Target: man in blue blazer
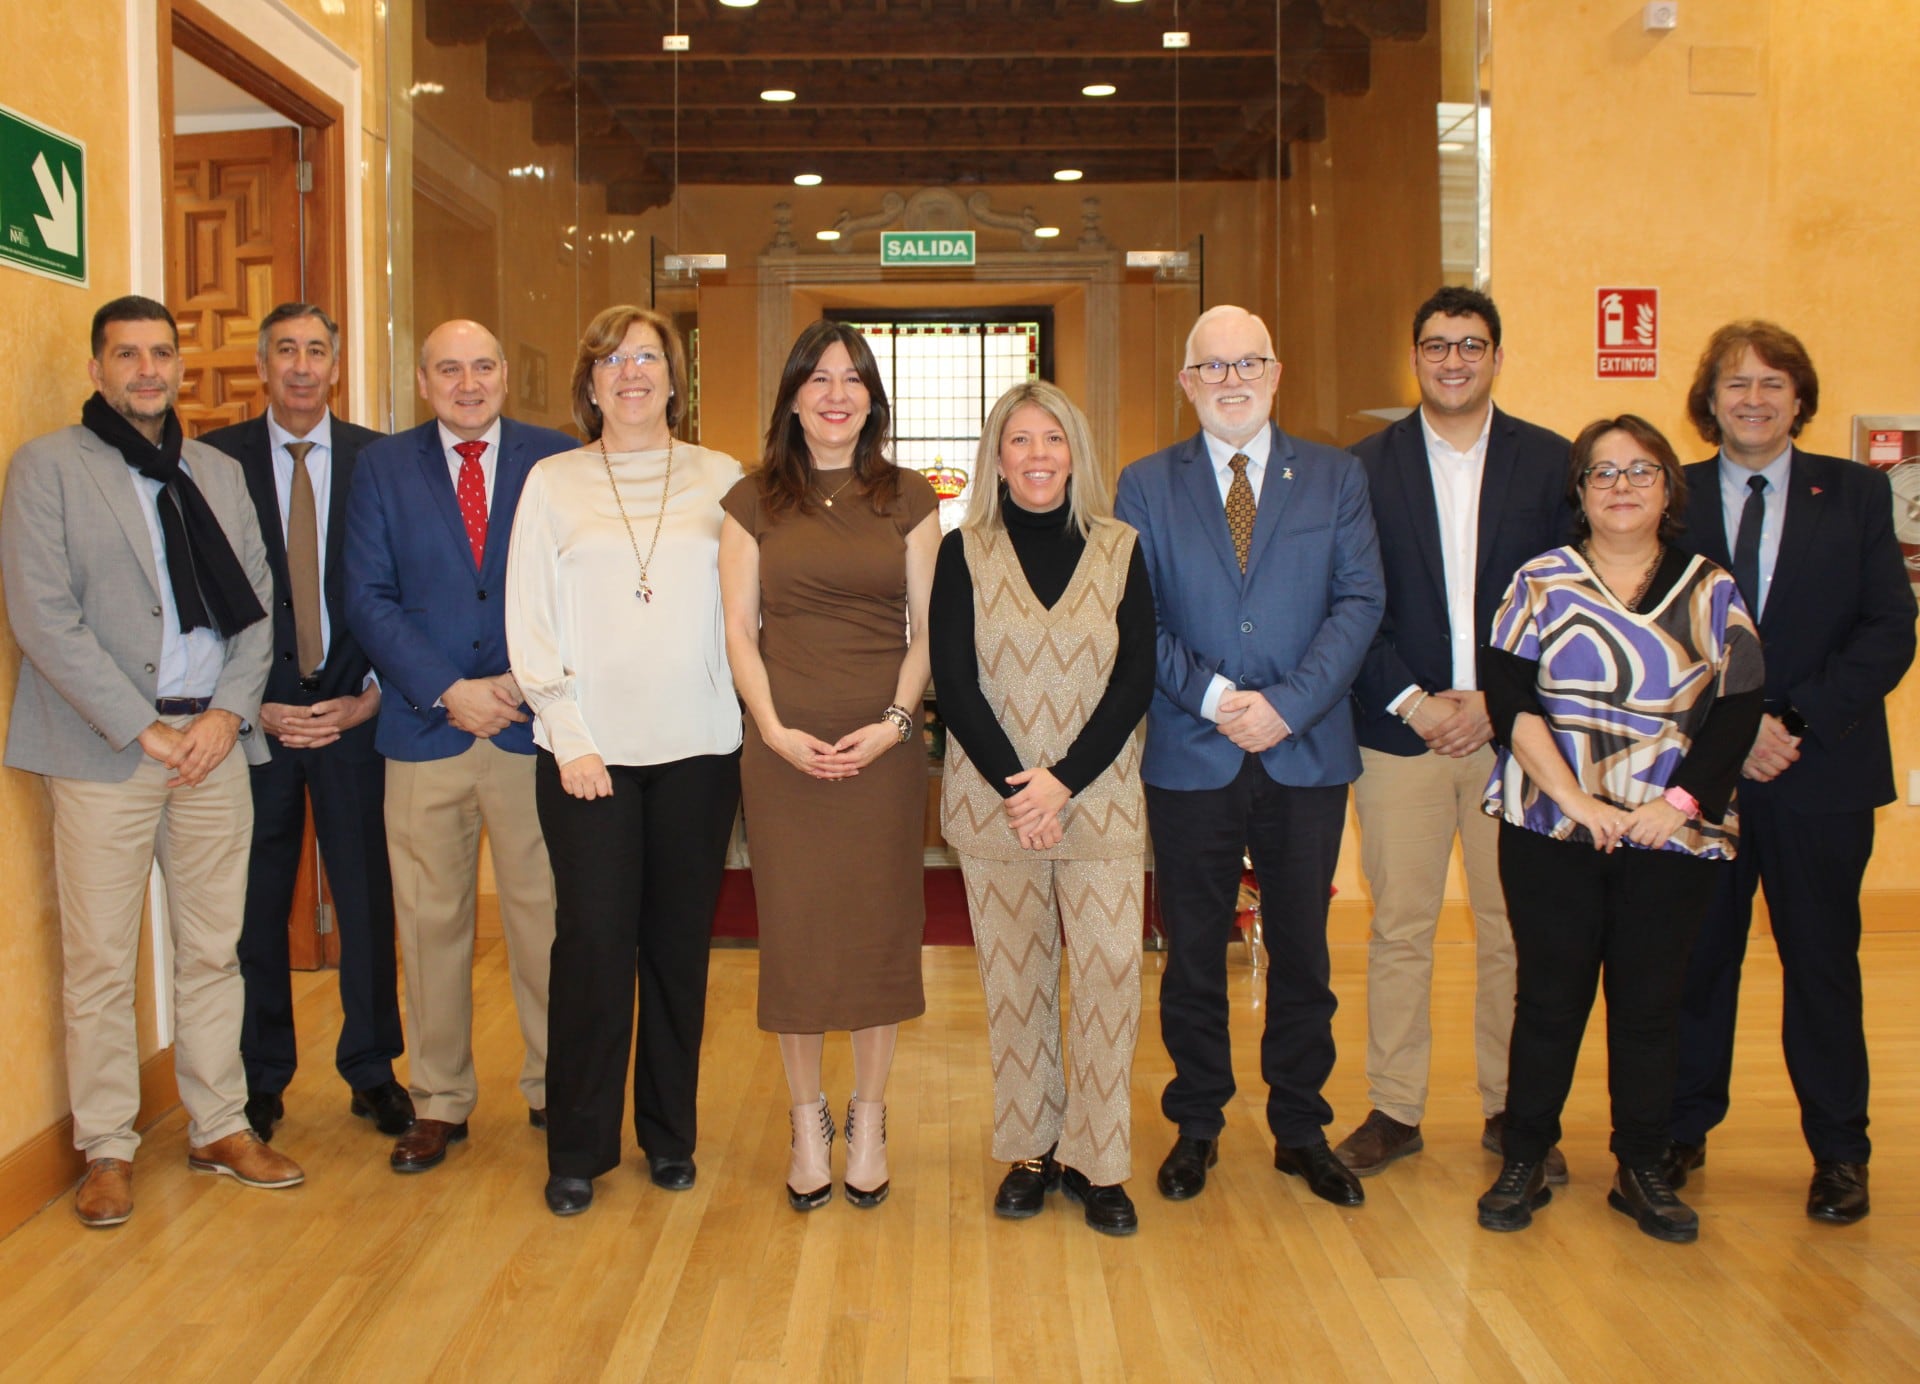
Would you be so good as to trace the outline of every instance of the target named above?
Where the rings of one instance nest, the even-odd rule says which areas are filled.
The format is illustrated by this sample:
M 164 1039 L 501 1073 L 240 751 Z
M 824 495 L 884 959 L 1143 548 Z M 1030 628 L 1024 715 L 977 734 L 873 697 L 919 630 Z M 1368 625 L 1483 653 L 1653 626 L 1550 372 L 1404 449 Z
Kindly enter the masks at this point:
M 553 878 L 535 810 L 533 743 L 520 692 L 509 670 L 503 610 L 508 541 L 525 478 L 538 459 L 576 446 L 566 434 L 501 419 L 508 374 L 497 339 L 478 323 L 455 320 L 437 327 L 422 344 L 417 377 L 437 419 L 363 450 L 350 496 L 346 555 L 348 620 L 384 684 L 375 745 L 387 759 L 385 809 L 411 1040 L 410 1087 L 419 1118 L 396 1143 L 389 1162 L 397 1172 L 417 1172 L 443 1162 L 449 1143 L 465 1139 L 478 1092 L 471 1057 L 471 976 L 481 824 L 489 838 L 525 1055 L 520 1082 L 534 1125 L 544 1127 L 547 978 L 554 927 Z
M 1727 1114 L 1739 984 L 1756 884 L 1764 888 L 1784 982 L 1782 1033 L 1786 1062 L 1814 1163 L 1806 1214 L 1825 1223 L 1852 1224 L 1868 1214 L 1868 1065 L 1858 953 L 1861 930 L 1859 892 L 1874 840 L 1874 809 L 1896 798 L 1884 700 L 1914 659 L 1916 603 L 1894 533 L 1892 492 L 1885 475 L 1862 464 L 1801 451 L 1791 441 L 1816 412 L 1820 383 L 1799 339 L 1773 323 L 1744 320 L 1715 332 L 1700 360 L 1688 400 L 1690 417 L 1719 455 L 1688 467 L 1687 545 L 1733 572 L 1758 626 L 1765 653 L 1767 715 L 1745 765 L 1738 799 L 1740 847 L 1692 950 L 1682 1003 L 1679 1069 L 1665 1172 L 1676 1189 L 1705 1161 L 1706 1134 Z
M 1490 724 L 1476 676 L 1476 655 L 1519 566 L 1567 539 L 1573 512 L 1566 498 L 1570 448 L 1566 438 L 1498 410 L 1491 395 L 1503 362 L 1500 314 L 1489 296 L 1466 287 L 1442 287 L 1415 312 L 1410 357 L 1422 400 L 1415 412 L 1354 445 L 1366 471 L 1387 582 L 1387 610 L 1353 691 L 1363 773 L 1355 787 L 1363 866 L 1373 901 L 1367 973 L 1369 1116 L 1335 1151 L 1362 1178 L 1421 1150 L 1431 1051 L 1430 1003 L 1435 939 L 1455 837 L 1459 839 L 1474 922 L 1476 969 L 1474 1044 L 1486 1148 L 1501 1153 L 1516 980 L 1515 951 L 1499 875 L 1497 821 L 1482 810 L 1485 787 L 1494 764 Z M 1556 1147 L 1547 1157 L 1549 1181 L 1566 1181 L 1565 1162 Z
M 338 326 L 320 307 L 288 302 L 273 309 L 260 324 L 257 353 L 268 408 L 258 416 L 200 438 L 239 461 L 260 526 L 273 581 L 271 661 L 258 721 L 272 741 L 272 759 L 250 768 L 253 821 L 245 909 L 238 951 L 247 1000 L 240 1047 L 247 1072 L 247 1120 L 261 1138 L 270 1140 L 298 1059 L 289 966 L 288 927 L 309 801 L 334 905 L 342 1021 L 335 1051 L 335 1068 L 352 1092 L 349 1109 L 391 1136 L 405 1131 L 415 1116 L 406 1091 L 395 1079 L 393 1063 L 404 1049 L 398 998 L 392 889 L 383 821 L 384 764 L 375 747 L 373 719 L 381 701 L 366 655 L 346 624 L 344 554 L 349 490 L 360 451 L 381 435 L 333 416 L 328 397 L 339 376 Z
M 1329 1151 L 1323 1129 L 1333 1116 L 1320 1091 L 1335 1062 L 1326 920 L 1350 783 L 1361 771 L 1347 696 L 1383 613 L 1384 588 L 1365 475 L 1350 454 L 1291 438 L 1269 421 L 1280 368 L 1265 324 L 1239 307 L 1219 306 L 1200 315 L 1189 337 L 1179 379 L 1203 426 L 1200 435 L 1131 464 L 1119 477 L 1116 513 L 1136 529 L 1153 586 L 1159 622 L 1157 674 L 1142 765 L 1160 904 L 1170 947 L 1160 1000 L 1163 1039 L 1176 1068 L 1161 1105 L 1179 1134 L 1156 1179 L 1162 1195 L 1180 1201 L 1202 1191 L 1233 1091 L 1225 962 L 1245 850 L 1258 877 L 1270 964 L 1262 1057 L 1277 1169 L 1305 1178 L 1313 1193 L 1337 1204 L 1360 1205 L 1360 1183 Z

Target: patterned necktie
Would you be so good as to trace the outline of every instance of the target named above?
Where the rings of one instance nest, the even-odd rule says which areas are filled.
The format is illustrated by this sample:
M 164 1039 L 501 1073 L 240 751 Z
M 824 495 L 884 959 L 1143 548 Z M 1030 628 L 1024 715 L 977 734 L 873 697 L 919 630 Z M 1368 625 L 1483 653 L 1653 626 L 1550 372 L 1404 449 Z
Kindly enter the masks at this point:
M 296 440 L 285 445 L 294 462 L 287 527 L 287 563 L 292 597 L 299 671 L 303 679 L 317 670 L 324 658 L 316 496 L 305 460 L 315 443 Z
M 1764 495 L 1768 484 L 1765 476 L 1753 475 L 1747 482 L 1750 492 L 1742 511 L 1733 552 L 1732 573 L 1753 619 L 1758 620 L 1760 613 L 1760 553 L 1764 514 Z
M 1237 452 L 1228 463 L 1234 475 L 1225 499 L 1225 513 L 1240 568 L 1244 575 L 1247 566 L 1256 514 L 1256 501 L 1246 473 L 1250 458 Z
M 476 568 L 482 567 L 484 560 L 488 517 L 484 476 L 479 461 L 488 445 L 485 441 L 474 440 L 457 443 L 455 449 L 462 459 L 456 484 L 456 497 L 467 532 Z

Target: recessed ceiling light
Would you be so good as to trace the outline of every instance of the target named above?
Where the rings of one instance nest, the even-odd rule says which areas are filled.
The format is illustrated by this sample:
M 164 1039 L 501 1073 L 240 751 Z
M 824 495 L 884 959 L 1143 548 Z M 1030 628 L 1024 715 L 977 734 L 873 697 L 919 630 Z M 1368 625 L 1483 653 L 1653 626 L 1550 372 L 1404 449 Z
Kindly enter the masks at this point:
M 796 92 L 789 90 L 776 88 L 764 90 L 759 94 L 762 100 L 772 102 L 789 102 L 796 99 Z
M 815 232 L 816 239 L 824 241 L 836 241 L 842 236 L 838 230 L 828 229 Z
M 793 182 L 797 185 L 805 187 L 819 186 L 823 180 L 822 175 L 815 173 L 800 173 L 793 178 Z
M 1447 153 L 1455 153 L 1464 152 L 1467 148 L 1466 144 L 1456 141 L 1441 141 L 1438 146 L 1439 151 Z
M 744 9 L 756 6 L 760 0 L 720 0 L 721 4 L 727 7 Z
M 1114 95 L 1117 90 L 1115 85 L 1108 83 L 1094 83 L 1082 87 L 1082 95 L 1089 97 L 1106 97 Z
M 1053 175 L 1054 180 L 1064 182 L 1074 182 L 1082 179 L 1083 174 L 1082 170 L 1069 168 L 1055 171 Z
M 1058 237 L 1060 233 L 1060 228 L 1053 226 L 1041 226 L 1034 229 L 1033 233 L 1036 238 L 1048 239 Z

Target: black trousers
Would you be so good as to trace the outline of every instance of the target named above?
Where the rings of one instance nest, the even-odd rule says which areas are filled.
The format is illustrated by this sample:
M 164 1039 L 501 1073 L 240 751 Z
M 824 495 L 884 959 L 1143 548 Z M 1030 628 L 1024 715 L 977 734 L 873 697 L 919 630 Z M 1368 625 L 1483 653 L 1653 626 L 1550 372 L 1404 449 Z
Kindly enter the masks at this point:
M 359 1089 L 391 1081 L 404 1043 L 398 1000 L 393 892 L 384 826 L 384 761 L 374 750 L 374 722 L 368 721 L 320 749 L 293 749 L 274 743 L 270 762 L 250 768 L 254 819 L 242 929 L 237 950 L 246 993 L 240 1045 L 249 1092 L 283 1092 L 296 1070 L 297 1050 L 289 969 L 288 927 L 305 821 L 305 803 L 310 793 L 317 841 L 332 890 L 340 949 L 339 988 L 343 1016 L 334 1062 L 348 1086 Z
M 1621 847 L 1606 855 L 1589 845 L 1558 841 L 1502 821 L 1500 829 L 1500 872 L 1515 940 L 1518 972 L 1505 1135 L 1507 1157 L 1538 1162 L 1561 1137 L 1560 1120 L 1597 989 L 1605 985 L 1612 1151 L 1627 1167 L 1644 1168 L 1656 1164 L 1667 1146 L 1665 1119 L 1673 1090 L 1679 997 L 1690 946 L 1727 864 L 1678 853 Z
M 618 1166 L 630 1041 L 635 1130 L 642 1152 L 661 1157 L 690 1157 L 696 1144 L 696 1100 L 712 923 L 724 872 L 726 844 L 739 800 L 739 754 L 697 757 L 651 766 L 608 766 L 614 793 L 588 802 L 565 793 L 553 755 L 540 750 L 536 764 L 536 806 L 555 875 L 556 934 L 551 956 L 547 1069 L 549 1170 L 553 1176 L 593 1178 Z M 638 983 L 638 1027 L 635 1031 L 635 978 Z
M 1330 1023 L 1337 1003 L 1330 986 L 1326 932 L 1329 896 L 1345 820 L 1347 786 L 1293 787 L 1273 782 L 1251 754 L 1232 783 L 1218 790 L 1145 789 L 1158 895 L 1169 946 L 1160 999 L 1162 1037 L 1177 1073 L 1163 1093 L 1162 1111 L 1186 1137 L 1213 1138 L 1223 1129 L 1225 1107 L 1235 1093 L 1230 1044 L 1226 962 L 1244 853 L 1250 856 L 1260 888 L 1264 940 L 1269 954 L 1261 1068 L 1269 1089 L 1266 1117 L 1277 1143 L 1292 1148 L 1321 1140 L 1333 1113 L 1320 1093 L 1336 1058 Z
M 1738 995 L 1756 885 L 1764 887 L 1784 983 L 1782 1035 L 1786 1064 L 1800 1107 L 1803 1134 L 1815 1159 L 1866 1163 L 1871 1153 L 1868 1128 L 1869 1069 L 1858 953 L 1861 935 L 1859 892 L 1875 838 L 1873 812 L 1796 811 L 1771 793 L 1747 803 L 1745 793 L 1740 806 L 1742 851 L 1715 896 L 1689 966 L 1681 1009 L 1681 1059 L 1669 1129 L 1674 1139 L 1697 1144 L 1724 1119 L 1729 1107 Z

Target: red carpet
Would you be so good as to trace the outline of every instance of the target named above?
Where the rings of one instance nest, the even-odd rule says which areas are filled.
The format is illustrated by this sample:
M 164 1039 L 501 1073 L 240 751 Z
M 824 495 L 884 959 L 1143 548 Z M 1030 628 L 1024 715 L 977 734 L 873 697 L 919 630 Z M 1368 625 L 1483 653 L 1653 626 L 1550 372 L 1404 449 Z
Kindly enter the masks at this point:
M 972 946 L 973 942 L 962 875 L 958 868 L 929 868 L 924 871 L 926 910 L 924 945 Z M 725 874 L 714 925 L 715 938 L 750 939 L 758 936 L 756 902 L 750 870 L 727 870 Z

